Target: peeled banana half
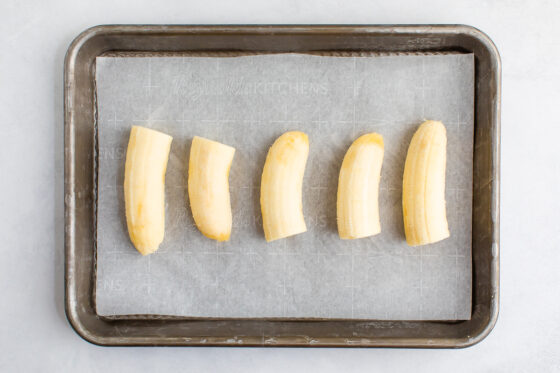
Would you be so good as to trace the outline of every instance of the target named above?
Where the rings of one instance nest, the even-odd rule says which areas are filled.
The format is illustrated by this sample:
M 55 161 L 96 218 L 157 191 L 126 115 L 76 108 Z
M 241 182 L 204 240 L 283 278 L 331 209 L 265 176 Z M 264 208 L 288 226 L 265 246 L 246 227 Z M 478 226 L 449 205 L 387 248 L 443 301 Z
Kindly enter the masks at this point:
M 346 153 L 340 170 L 337 197 L 337 222 L 340 239 L 356 239 L 375 235 L 381 232 L 379 214 L 378 199 L 380 176 L 384 152 L 384 144 L 382 136 L 376 133 L 371 133 L 362 136 L 355 140 Z
M 418 128 L 411 141 L 406 158 L 403 182 L 403 213 L 406 238 L 408 244 L 414 246 L 437 242 L 450 236 L 446 214 L 445 189 L 446 157 L 446 130 L 444 125 L 437 121 L 426 121 Z
M 132 126 L 126 156 L 124 186 L 125 205 L 127 225 L 130 238 L 136 249 L 143 255 L 151 254 L 157 250 L 164 238 L 165 214 L 165 176 L 172 137 L 168 135 L 148 128 Z
M 230 239 L 232 227 L 232 214 L 230 201 L 229 180 L 229 173 L 236 149 L 218 142 L 195 136 L 192 142 L 189 161 L 188 180 L 188 192 L 190 204 L 194 220 L 201 233 L 207 237 L 219 241 L 226 241 Z
M 260 200 L 265 238 L 268 242 L 305 232 L 307 230 L 303 214 L 302 201 L 302 188 L 304 173 L 309 151 L 309 142 L 308 137 L 304 132 L 292 131 L 283 134 L 276 140 L 269 150 L 264 167 L 261 182 L 261 195 Z

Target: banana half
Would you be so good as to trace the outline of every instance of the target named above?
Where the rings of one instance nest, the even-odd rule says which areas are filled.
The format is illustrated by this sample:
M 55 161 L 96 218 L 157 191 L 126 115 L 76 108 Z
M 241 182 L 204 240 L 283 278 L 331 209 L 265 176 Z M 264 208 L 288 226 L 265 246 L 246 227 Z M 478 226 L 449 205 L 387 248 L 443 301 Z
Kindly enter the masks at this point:
M 164 238 L 165 214 L 165 176 L 172 137 L 163 133 L 143 127 L 133 126 L 131 130 L 126 156 L 124 186 L 125 207 L 127 224 L 130 239 L 137 250 L 143 255 L 151 254 L 157 250 Z
M 269 150 L 264 167 L 261 182 L 261 195 L 260 200 L 265 238 L 268 242 L 305 232 L 307 228 L 304 220 L 302 204 L 302 188 L 304 173 L 309 151 L 309 142 L 308 137 L 305 133 L 297 131 L 283 133 L 274 143 Z
M 191 209 L 195 223 L 202 234 L 207 237 L 219 241 L 228 241 L 231 235 L 232 225 L 232 214 L 230 201 L 229 180 L 229 172 L 234 156 L 235 148 L 207 139 L 195 136 L 192 141 L 190 152 L 188 175 L 188 192 Z
M 384 144 L 382 136 L 376 133 L 371 133 L 362 136 L 355 140 L 346 153 L 340 170 L 337 197 L 337 220 L 340 239 L 356 239 L 375 235 L 381 232 L 379 214 L 378 199 L 380 176 L 384 153 Z
M 425 121 L 417 130 L 411 141 L 406 159 L 403 181 L 403 209 L 404 225 L 407 243 L 412 246 L 422 245 L 437 242 L 450 236 L 446 214 L 445 189 L 446 157 L 446 128 L 440 121 Z

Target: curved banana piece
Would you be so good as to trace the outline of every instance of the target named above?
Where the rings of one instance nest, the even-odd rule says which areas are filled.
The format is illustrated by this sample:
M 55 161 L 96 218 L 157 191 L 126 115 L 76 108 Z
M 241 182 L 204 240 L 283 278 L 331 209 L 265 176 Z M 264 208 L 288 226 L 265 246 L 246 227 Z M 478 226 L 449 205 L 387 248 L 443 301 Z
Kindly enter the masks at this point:
M 261 182 L 261 195 L 260 199 L 265 237 L 268 242 L 305 232 L 306 226 L 304 219 L 302 205 L 302 188 L 304 173 L 309 151 L 309 144 L 308 137 L 305 133 L 297 131 L 283 133 L 274 143 L 269 150 L 264 167 Z
M 376 133 L 369 133 L 360 137 L 352 143 L 345 156 L 340 170 L 337 197 L 337 220 L 340 239 L 356 239 L 375 235 L 381 232 L 379 214 L 378 199 L 380 176 L 384 152 L 384 144 L 382 136 Z
M 165 215 L 165 176 L 172 137 L 168 135 L 148 128 L 133 126 L 131 130 L 126 156 L 124 186 L 125 207 L 127 224 L 130 239 L 137 250 L 143 255 L 151 254 L 157 250 L 164 237 Z
M 188 192 L 191 208 L 195 223 L 202 234 L 207 237 L 219 241 L 226 241 L 230 238 L 232 227 L 232 214 L 230 202 L 229 181 L 229 173 L 235 152 L 235 148 L 207 139 L 195 136 L 192 141 L 190 152 L 188 176 Z
M 414 134 L 409 147 L 405 165 L 403 184 L 403 208 L 404 224 L 407 243 L 412 246 L 422 245 L 437 242 L 450 236 L 446 215 L 445 188 L 446 156 L 446 130 L 444 125 L 437 121 L 425 121 Z

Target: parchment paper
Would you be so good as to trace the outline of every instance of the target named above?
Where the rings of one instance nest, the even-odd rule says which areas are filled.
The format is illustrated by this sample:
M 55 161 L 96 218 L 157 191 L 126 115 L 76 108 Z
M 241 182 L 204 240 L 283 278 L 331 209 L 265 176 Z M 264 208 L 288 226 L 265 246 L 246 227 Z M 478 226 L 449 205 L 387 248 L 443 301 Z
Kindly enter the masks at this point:
M 155 314 L 195 317 L 269 317 L 434 320 L 469 319 L 471 312 L 471 239 L 474 61 L 472 54 L 356 56 L 346 57 L 284 54 L 232 57 L 98 57 L 96 67 L 98 123 L 98 186 L 96 307 L 99 315 Z M 402 178 L 407 148 L 413 133 L 424 119 L 442 120 L 446 126 L 448 138 L 446 200 L 451 237 L 439 243 L 420 247 L 410 247 L 405 243 L 402 216 Z M 123 183 L 126 148 L 131 125 L 143 125 L 174 136 L 166 176 L 166 236 L 157 253 L 143 258 L 130 243 L 125 222 Z M 310 136 L 310 152 L 304 181 L 303 206 L 309 232 L 267 244 L 263 237 L 259 200 L 260 177 L 268 148 L 279 135 L 288 130 L 302 130 Z M 352 241 L 338 239 L 336 224 L 336 194 L 339 169 L 346 150 L 354 139 L 367 132 L 379 132 L 386 140 L 380 195 L 381 235 Z M 231 241 L 219 244 L 202 236 L 195 227 L 186 197 L 188 153 L 194 134 L 221 142 L 237 148 L 230 175 L 233 230 Z

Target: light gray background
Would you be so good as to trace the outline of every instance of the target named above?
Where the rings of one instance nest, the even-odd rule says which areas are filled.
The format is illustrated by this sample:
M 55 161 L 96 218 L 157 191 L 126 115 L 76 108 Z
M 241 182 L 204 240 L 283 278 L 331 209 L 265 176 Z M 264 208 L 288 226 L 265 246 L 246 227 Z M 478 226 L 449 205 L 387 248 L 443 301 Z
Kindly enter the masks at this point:
M 0 295 L 0 370 L 8 372 L 42 371 L 119 372 L 146 370 L 208 372 L 320 371 L 325 372 L 351 371 L 512 372 L 558 371 L 560 367 L 559 269 L 560 153 L 557 146 L 560 127 L 558 112 L 560 72 L 557 65 L 560 58 L 560 4 L 556 1 L 471 1 L 425 0 L 420 7 L 414 0 L 344 2 L 332 0 L 219 2 L 210 0 L 191 2 L 179 0 L 166 2 L 101 0 L 91 1 L 27 1 L 5 0 L 0 3 L 0 119 L 3 143 L 0 147 L 0 170 L 4 179 L 0 183 Z M 475 25 L 491 35 L 501 52 L 503 67 L 501 255 L 501 303 L 498 323 L 489 337 L 476 346 L 464 350 L 342 349 L 136 348 L 101 348 L 82 341 L 71 329 L 65 318 L 63 306 L 62 72 L 64 54 L 72 38 L 84 29 L 100 23 L 462 23 Z
M 474 59 L 472 54 L 347 57 L 315 56 L 301 53 L 231 57 L 98 57 L 96 63 L 97 110 L 99 131 L 96 287 L 96 310 L 101 316 L 148 314 L 203 317 L 266 317 L 369 318 L 387 320 L 469 320 L 471 313 L 471 252 Z M 446 205 L 451 237 L 435 244 L 412 248 L 404 240 L 402 209 L 402 175 L 410 139 L 424 118 L 444 121 L 448 141 L 447 156 Z M 166 237 L 156 253 L 142 258 L 131 244 L 126 227 L 123 185 L 126 148 L 132 124 L 163 131 L 173 137 L 166 176 Z M 268 149 L 274 140 L 287 130 L 301 130 L 308 134 L 311 146 L 303 186 L 303 208 L 308 232 L 267 244 L 263 235 L 260 207 L 260 178 Z M 340 166 L 348 147 L 358 136 L 375 130 L 384 136 L 385 150 L 380 186 L 381 234 L 357 240 L 340 240 L 336 226 L 336 199 Z M 219 243 L 203 236 L 195 226 L 186 198 L 186 175 L 191 141 L 195 135 L 219 141 L 237 149 L 229 176 L 233 224 L 230 241 Z

